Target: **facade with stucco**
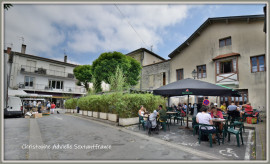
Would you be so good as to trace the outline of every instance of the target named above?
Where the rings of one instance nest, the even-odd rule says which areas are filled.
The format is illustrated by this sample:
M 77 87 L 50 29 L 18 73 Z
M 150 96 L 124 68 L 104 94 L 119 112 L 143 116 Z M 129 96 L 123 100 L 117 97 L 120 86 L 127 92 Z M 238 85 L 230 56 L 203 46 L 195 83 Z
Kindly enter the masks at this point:
M 232 102 L 243 104 L 249 101 L 254 108 L 264 111 L 266 110 L 266 62 L 267 58 L 266 51 L 266 35 L 263 30 L 264 24 L 264 15 L 255 15 L 251 16 L 241 16 L 217 18 L 210 18 L 202 25 L 182 44 L 169 55 L 171 57 L 170 64 L 170 82 L 174 82 L 180 78 L 192 78 L 192 71 L 195 69 L 197 73 L 196 78 L 197 79 L 233 88 L 237 90 L 241 93 L 241 97 L 211 97 L 210 101 L 220 103 L 225 102 L 228 104 Z M 177 74 L 181 69 L 181 77 Z

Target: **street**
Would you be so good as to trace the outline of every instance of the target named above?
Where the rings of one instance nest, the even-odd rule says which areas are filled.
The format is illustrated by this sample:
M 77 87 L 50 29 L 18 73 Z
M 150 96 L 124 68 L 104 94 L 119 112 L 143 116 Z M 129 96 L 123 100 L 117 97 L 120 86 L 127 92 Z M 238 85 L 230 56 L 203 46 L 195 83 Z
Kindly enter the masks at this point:
M 125 130 L 124 128 L 114 127 L 107 125 L 108 126 L 93 121 L 61 113 L 34 119 L 16 118 L 4 120 L 5 132 L 5 136 L 4 141 L 5 145 L 4 150 L 4 160 L 22 160 L 26 159 L 31 160 L 67 160 L 71 159 L 78 160 L 200 160 L 209 159 L 214 157 L 199 153 L 193 152 L 189 152 L 183 151 L 179 148 L 166 143 L 166 141 L 157 141 L 153 138 L 148 137 L 146 138 L 133 135 Z M 99 147 L 104 147 L 109 145 L 111 149 L 93 149 L 92 145 L 99 145 Z

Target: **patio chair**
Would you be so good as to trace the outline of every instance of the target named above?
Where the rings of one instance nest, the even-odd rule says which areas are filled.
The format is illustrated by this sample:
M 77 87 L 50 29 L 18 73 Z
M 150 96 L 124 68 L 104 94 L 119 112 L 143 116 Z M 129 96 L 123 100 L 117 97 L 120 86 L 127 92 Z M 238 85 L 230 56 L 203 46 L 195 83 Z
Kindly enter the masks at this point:
M 175 125 L 175 120 L 176 120 L 178 125 L 179 121 L 180 119 L 181 125 L 182 127 L 182 124 L 186 124 L 184 122 L 184 117 L 182 113 L 180 112 L 179 112 L 175 114 L 177 115 L 174 116 L 174 123 Z
M 220 144 L 220 140 L 218 134 L 216 133 L 218 133 L 217 129 L 214 133 L 213 131 L 209 131 L 210 129 L 210 127 L 215 128 L 215 127 L 214 125 L 200 124 L 199 123 L 200 128 L 199 126 L 199 144 L 201 143 L 201 139 L 202 135 L 208 135 L 208 138 L 210 143 L 210 147 L 212 147 L 212 142 L 213 144 L 212 137 L 212 136 L 215 132 L 216 134 L 218 140 L 219 146 Z
M 167 126 L 170 131 L 169 123 L 168 119 L 170 118 L 167 116 L 166 117 L 166 121 L 163 121 L 159 120 L 159 122 L 164 132 L 165 130 L 166 132 L 166 124 Z
M 242 145 L 244 145 L 243 140 L 242 133 L 243 125 L 239 124 L 234 124 L 234 123 L 230 125 L 227 131 L 228 135 L 228 141 L 230 141 L 230 134 L 232 134 L 236 135 L 237 142 L 237 146 L 240 147 L 239 139 L 239 135 L 240 135 L 242 143 Z M 240 126 L 239 129 L 235 129 L 235 126 Z
M 192 120 L 193 134 L 193 136 L 198 133 L 199 127 L 199 125 L 196 121 L 196 117 L 193 117 Z

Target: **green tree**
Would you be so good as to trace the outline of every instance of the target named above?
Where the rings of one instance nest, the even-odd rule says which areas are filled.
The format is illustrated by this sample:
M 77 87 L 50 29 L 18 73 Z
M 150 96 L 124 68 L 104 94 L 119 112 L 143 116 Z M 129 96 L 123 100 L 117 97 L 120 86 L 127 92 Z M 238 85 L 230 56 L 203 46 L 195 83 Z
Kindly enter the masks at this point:
M 78 80 L 82 83 L 83 83 L 83 84 L 87 91 L 89 90 L 89 86 L 88 83 L 91 82 L 92 78 L 91 65 L 80 65 L 76 67 L 75 67 L 73 71 L 76 78 Z
M 101 54 L 98 59 L 97 59 L 93 62 L 92 67 L 93 76 L 99 81 L 103 81 L 109 84 L 110 84 L 110 77 L 114 75 L 116 71 L 117 66 L 122 69 L 124 76 L 127 80 L 125 86 L 129 86 L 130 85 L 132 86 L 137 84 L 138 83 L 141 67 L 139 62 L 138 62 L 134 59 L 123 54 L 119 52 L 107 52 Z
M 119 92 L 123 91 L 123 89 L 126 83 L 126 78 L 125 78 L 122 70 L 118 65 L 117 67 L 114 75 L 111 75 L 109 79 L 110 83 L 111 90 L 117 91 L 121 91 Z

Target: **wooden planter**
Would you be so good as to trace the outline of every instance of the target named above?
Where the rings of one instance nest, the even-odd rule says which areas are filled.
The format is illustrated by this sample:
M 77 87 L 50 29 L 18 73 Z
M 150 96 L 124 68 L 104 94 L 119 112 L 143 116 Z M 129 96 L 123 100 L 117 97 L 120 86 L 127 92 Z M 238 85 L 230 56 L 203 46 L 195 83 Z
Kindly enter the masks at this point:
M 93 112 L 91 111 L 87 111 L 87 115 L 91 117 L 93 116 Z
M 107 120 L 108 118 L 108 113 L 106 113 L 100 112 L 99 114 L 99 118 Z
M 81 114 L 82 116 L 83 112 L 82 109 L 81 111 L 80 109 L 79 114 Z
M 117 118 L 118 118 L 117 114 L 114 114 L 108 113 L 108 120 L 115 122 L 117 122 Z
M 133 118 L 119 118 L 119 125 L 121 126 L 125 126 L 129 125 L 138 124 L 139 122 L 139 117 L 135 117 Z
M 97 112 L 93 111 L 93 117 L 98 118 L 99 118 L 99 112 Z

